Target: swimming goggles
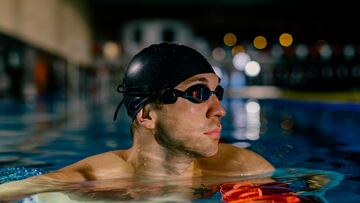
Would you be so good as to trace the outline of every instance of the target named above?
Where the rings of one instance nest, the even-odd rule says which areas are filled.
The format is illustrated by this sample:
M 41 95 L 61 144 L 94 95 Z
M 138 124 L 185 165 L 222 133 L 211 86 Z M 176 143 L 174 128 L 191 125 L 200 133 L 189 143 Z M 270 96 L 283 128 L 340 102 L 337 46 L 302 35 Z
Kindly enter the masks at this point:
M 127 91 L 123 85 L 119 85 L 117 90 L 121 93 L 127 94 L 134 97 L 143 98 L 132 108 L 137 109 L 146 103 L 152 101 L 158 100 L 165 104 L 170 104 L 175 103 L 178 97 L 184 98 L 194 103 L 201 103 L 206 101 L 211 97 L 209 96 L 215 95 L 220 102 L 222 100 L 224 92 L 224 88 L 219 85 L 212 91 L 204 84 L 196 84 L 183 91 L 171 88 L 164 88 L 159 92 L 152 94 L 152 95 L 147 93 L 134 91 Z M 124 102 L 124 98 L 118 106 L 115 112 L 114 117 L 115 121 L 119 110 L 121 106 Z
M 210 97 L 210 96 L 214 95 L 221 101 L 223 97 L 224 89 L 219 85 L 216 87 L 214 91 L 211 91 L 206 85 L 202 84 L 197 84 L 190 87 L 184 91 L 181 91 L 177 89 L 171 89 L 167 88 L 161 91 L 159 100 L 164 103 L 170 104 L 171 103 L 175 103 L 178 97 L 181 97 L 186 99 L 194 103 L 201 103 L 207 101 Z

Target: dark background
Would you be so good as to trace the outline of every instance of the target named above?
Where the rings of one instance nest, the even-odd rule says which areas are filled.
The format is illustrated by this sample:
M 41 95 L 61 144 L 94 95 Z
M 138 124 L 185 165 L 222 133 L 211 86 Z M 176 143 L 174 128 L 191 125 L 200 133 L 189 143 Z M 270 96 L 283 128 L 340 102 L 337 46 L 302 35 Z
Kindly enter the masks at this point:
M 130 20 L 156 18 L 162 18 L 182 20 L 189 24 L 193 28 L 196 35 L 203 37 L 212 43 L 221 42 L 224 35 L 230 31 L 239 35 L 239 40 L 244 40 L 260 34 L 266 36 L 270 41 L 276 41 L 280 33 L 287 32 L 292 33 L 296 42 L 309 43 L 314 43 L 319 40 L 326 40 L 329 44 L 344 43 L 359 43 L 358 14 L 358 3 L 349 0 L 341 1 L 303 1 L 297 0 L 293 1 L 277 0 L 227 0 L 223 1 L 209 0 L 198 0 L 168 1 L 162 0 L 148 1 L 142 0 L 138 1 L 134 0 L 89 0 L 89 14 L 95 30 L 95 38 L 100 39 L 110 39 L 117 40 L 122 25 Z

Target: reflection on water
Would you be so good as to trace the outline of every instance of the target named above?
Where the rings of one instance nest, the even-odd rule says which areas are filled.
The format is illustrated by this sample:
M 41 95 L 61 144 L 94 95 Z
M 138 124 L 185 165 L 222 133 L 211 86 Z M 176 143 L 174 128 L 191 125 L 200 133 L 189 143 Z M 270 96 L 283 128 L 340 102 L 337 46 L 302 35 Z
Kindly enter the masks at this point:
M 255 140 L 259 139 L 260 131 L 260 106 L 258 102 L 254 100 L 250 100 L 245 102 L 241 100 L 232 100 L 230 103 L 230 108 L 233 116 L 232 120 L 232 124 L 235 129 L 231 134 L 235 139 L 242 140 Z
M 300 169 L 280 169 L 271 177 L 211 177 L 180 180 L 157 179 L 149 180 L 144 179 L 135 181 L 131 179 L 119 179 L 96 181 L 89 181 L 77 183 L 59 185 L 59 190 L 51 193 L 42 193 L 28 197 L 23 199 L 23 203 L 30 202 L 112 202 L 124 201 L 127 202 L 134 200 L 138 201 L 141 200 L 148 202 L 231 202 L 261 201 L 270 200 L 274 202 L 286 202 L 291 203 L 300 202 L 294 200 L 300 200 L 304 203 L 309 202 L 327 202 L 323 195 L 327 190 L 334 187 L 340 183 L 343 177 L 343 174 L 327 171 Z
M 1 100 L 0 105 L 0 167 L 19 167 L 42 168 L 46 170 L 54 170 L 78 160 L 89 155 L 102 152 L 110 149 L 127 148 L 131 143 L 129 128 L 124 126 L 128 126 L 128 122 L 123 116 L 116 122 L 112 122 L 113 106 L 94 107 L 92 103 L 79 100 L 69 101 L 46 102 L 42 101 L 31 103 L 14 102 L 9 100 Z

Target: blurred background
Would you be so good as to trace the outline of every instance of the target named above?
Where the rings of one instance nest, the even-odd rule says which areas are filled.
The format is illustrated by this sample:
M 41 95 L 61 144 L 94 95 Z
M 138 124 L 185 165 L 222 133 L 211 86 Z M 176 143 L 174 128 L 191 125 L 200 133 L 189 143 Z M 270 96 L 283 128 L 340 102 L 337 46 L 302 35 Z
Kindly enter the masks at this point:
M 32 100 L 39 97 L 50 97 L 57 96 L 64 97 L 95 96 L 102 100 L 110 94 L 121 80 L 121 75 L 129 59 L 141 49 L 153 43 L 165 42 L 174 42 L 188 45 L 197 49 L 205 55 L 221 76 L 224 84 L 232 94 L 254 94 L 265 97 L 290 96 L 325 98 L 355 100 L 359 99 L 355 93 L 360 84 L 360 63 L 359 32 L 356 23 L 356 4 L 350 1 L 335 2 L 319 1 L 249 0 L 230 0 L 220 1 L 212 0 L 154 1 L 108 0 L 49 0 L 0 0 L 0 97 L 23 100 Z M 303 95 L 297 95 L 293 92 L 301 91 Z M 252 87 L 265 87 L 254 89 L 248 90 Z M 337 94 L 323 94 L 324 92 Z

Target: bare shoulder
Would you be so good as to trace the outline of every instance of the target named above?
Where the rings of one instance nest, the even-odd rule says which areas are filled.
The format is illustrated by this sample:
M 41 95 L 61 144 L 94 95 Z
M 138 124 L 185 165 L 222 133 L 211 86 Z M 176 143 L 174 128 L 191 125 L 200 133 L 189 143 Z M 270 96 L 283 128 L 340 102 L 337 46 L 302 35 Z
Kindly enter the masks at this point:
M 0 200 L 13 200 L 17 198 L 22 198 L 29 195 L 42 192 L 46 192 L 60 190 L 67 187 L 72 183 L 87 180 L 107 179 L 125 177 L 129 177 L 133 172 L 132 168 L 121 155 L 124 152 L 118 151 L 112 151 L 88 157 L 75 163 L 65 167 L 57 171 L 37 176 L 33 176 L 26 179 L 0 184 Z
M 58 174 L 77 174 L 82 176 L 84 180 L 92 180 L 103 179 L 116 178 L 127 177 L 131 175 L 133 171 L 132 166 L 125 161 L 121 155 L 122 151 L 111 151 L 99 154 L 88 157 L 68 166 L 65 167 L 56 172 Z
M 75 163 L 65 167 L 61 169 L 62 171 L 66 170 L 70 170 L 77 169 L 84 167 L 89 166 L 97 168 L 99 167 L 103 167 L 105 166 L 101 164 L 105 164 L 107 166 L 108 164 L 112 164 L 115 162 L 120 162 L 125 161 L 121 158 L 123 157 L 118 156 L 117 152 L 115 151 L 111 151 L 107 152 L 91 156 L 85 158 Z
M 250 150 L 243 148 L 237 147 L 233 145 L 227 144 L 219 144 L 219 149 L 217 154 L 211 157 L 207 158 L 202 158 L 198 160 L 199 164 L 202 169 L 204 174 L 213 175 L 237 176 L 242 175 L 251 175 L 272 173 L 274 170 L 274 168 L 268 161 L 258 154 Z

